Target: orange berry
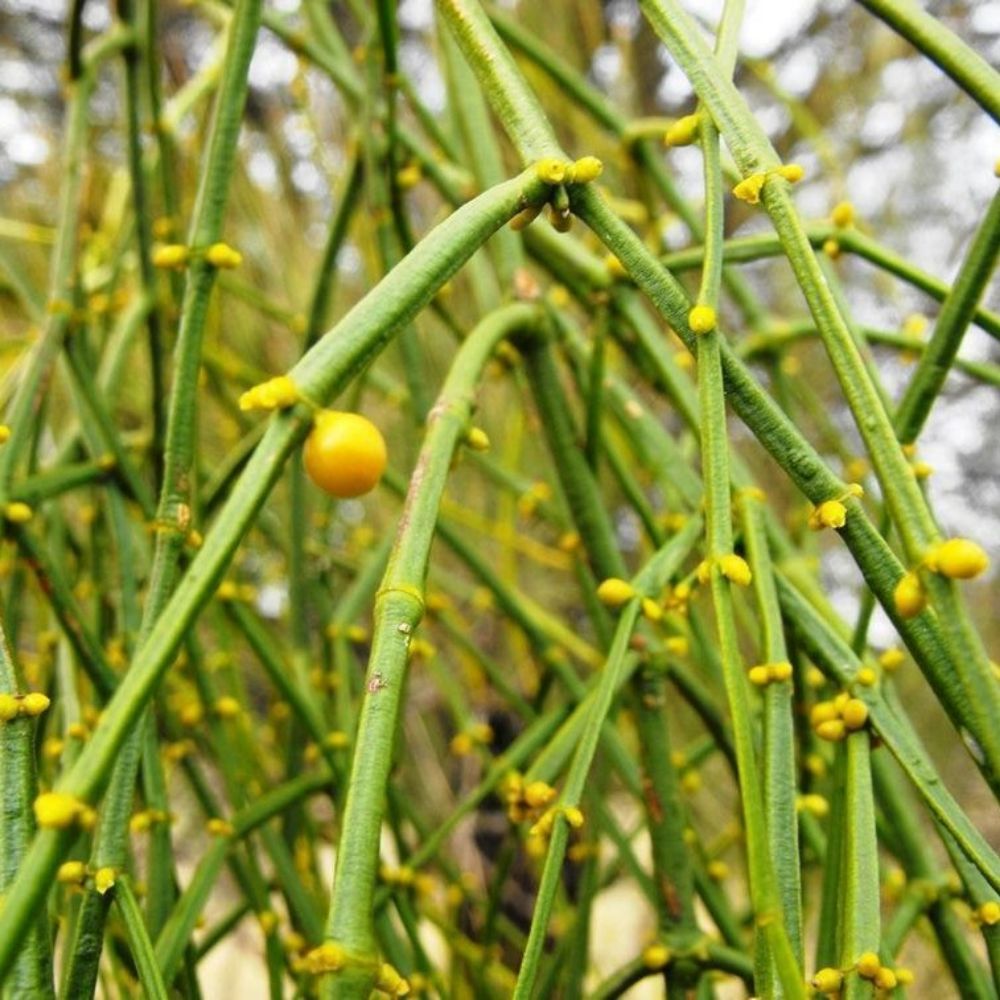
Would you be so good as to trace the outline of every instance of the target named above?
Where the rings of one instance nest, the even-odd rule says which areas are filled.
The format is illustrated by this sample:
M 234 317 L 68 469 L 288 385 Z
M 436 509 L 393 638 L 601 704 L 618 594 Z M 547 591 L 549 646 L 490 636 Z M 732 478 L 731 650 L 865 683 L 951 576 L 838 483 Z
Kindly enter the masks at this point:
M 357 414 L 335 411 L 322 411 L 315 419 L 315 426 L 306 441 L 303 454 L 305 469 L 314 483 L 326 492 L 338 498 L 353 498 L 369 492 L 377 485 L 387 463 L 387 449 L 381 433 L 372 422 Z

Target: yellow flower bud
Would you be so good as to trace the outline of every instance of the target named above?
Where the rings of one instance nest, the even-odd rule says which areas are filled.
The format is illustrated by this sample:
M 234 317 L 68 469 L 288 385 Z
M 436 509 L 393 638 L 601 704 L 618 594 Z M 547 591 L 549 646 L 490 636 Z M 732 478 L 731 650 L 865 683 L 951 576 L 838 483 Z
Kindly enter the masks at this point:
M 110 867 L 102 867 L 94 874 L 94 882 L 97 892 L 102 895 L 106 894 L 114 885 L 116 880 L 116 873 L 114 868 Z
M 544 781 L 532 781 L 525 786 L 523 793 L 523 797 L 528 806 L 535 808 L 540 808 L 549 804 L 556 798 L 556 790 Z
M 879 969 L 874 978 L 875 985 L 879 989 L 887 991 L 896 989 L 897 983 L 897 978 L 893 970 L 884 966 Z
M 644 597 L 641 602 L 641 609 L 643 614 L 646 619 L 652 622 L 657 622 L 661 620 L 663 616 L 663 610 L 657 602 L 650 598 Z
M 994 926 L 1000 923 L 1000 903 L 993 901 L 989 901 L 980 905 L 976 912 L 976 914 L 980 922 L 988 926 Z
M 535 163 L 535 172 L 537 177 L 545 183 L 551 185 L 561 184 L 566 179 L 567 165 L 564 161 L 550 157 L 541 159 Z
M 820 530 L 824 528 L 839 529 L 845 525 L 847 512 L 845 505 L 837 500 L 828 500 L 818 505 L 813 511 L 809 520 L 809 526 L 814 530 Z
M 473 748 L 473 742 L 471 736 L 467 733 L 463 732 L 455 735 L 451 740 L 449 744 L 449 749 L 452 754 L 456 756 L 465 756 L 471 753 Z
M 732 582 L 741 586 L 749 586 L 752 580 L 752 574 L 748 563 L 741 557 L 735 554 L 729 554 L 721 557 L 719 563 L 723 575 Z
M 822 739 L 833 742 L 838 742 L 844 739 L 846 734 L 846 728 L 842 719 L 833 719 L 821 723 L 815 727 L 816 734 Z
M 214 703 L 214 711 L 220 718 L 227 719 L 232 719 L 238 717 L 241 711 L 241 707 L 239 701 L 235 698 L 231 696 L 222 696 Z
M 926 561 L 929 568 L 938 573 L 952 579 L 971 579 L 981 574 L 988 568 L 989 562 L 987 555 L 979 545 L 965 538 L 952 538 L 935 547 L 927 556 Z
M 823 818 L 829 814 L 829 801 L 822 795 L 813 793 L 800 796 L 797 800 L 797 806 L 800 810 L 808 813 L 818 818 Z
M 5 505 L 3 513 L 5 518 L 12 523 L 17 524 L 22 524 L 27 522 L 32 519 L 33 513 L 32 508 L 24 502 L 14 501 Z
M 347 955 L 342 946 L 328 941 L 310 950 L 304 957 L 303 962 L 305 970 L 315 975 L 330 972 L 335 972 L 343 969 L 347 962 Z
M 793 163 L 779 167 L 776 172 L 780 176 L 792 184 L 797 183 L 802 180 L 805 175 L 804 169 L 800 164 Z
M 845 228 L 852 225 L 855 219 L 855 210 L 853 204 L 848 201 L 842 201 L 835 205 L 831 212 L 830 218 L 833 224 L 839 228 Z
M 652 970 L 659 970 L 665 968 L 669 963 L 672 956 L 669 948 L 662 944 L 653 944 L 646 947 L 642 953 L 642 962 L 645 968 Z
M 858 974 L 863 978 L 870 979 L 874 979 L 878 973 L 882 966 L 878 955 L 873 952 L 865 952 L 858 958 L 856 966 Z
M 239 399 L 239 406 L 242 411 L 247 411 L 257 409 L 270 410 L 287 408 L 296 404 L 300 399 L 299 391 L 292 379 L 286 375 L 282 375 L 255 386 L 243 393 Z
M 706 870 L 709 877 L 716 881 L 723 881 L 729 876 L 729 868 L 725 861 L 716 859 L 708 863 Z
M 45 695 L 39 692 L 32 692 L 25 695 L 21 700 L 20 709 L 21 714 L 30 717 L 37 717 L 46 711 L 50 704 L 50 699 Z
M 598 599 L 607 606 L 613 608 L 619 608 L 636 596 L 636 591 L 627 581 L 612 577 L 601 582 L 597 589 Z
M 0 424 L 0 445 L 6 443 L 9 439 L 11 435 L 11 430 L 9 426 L 4 424 Z
M 843 982 L 843 975 L 838 969 L 827 967 L 817 971 L 810 984 L 820 993 L 834 993 L 839 992 Z
M 414 161 L 404 166 L 397 172 L 396 179 L 398 187 L 404 191 L 414 188 L 420 181 L 422 177 L 422 170 L 420 164 Z
M 582 828 L 585 822 L 585 817 L 581 809 L 575 806 L 567 806 L 563 808 L 563 814 L 569 826 L 574 829 L 578 829 Z
M 49 792 L 38 795 L 33 804 L 33 809 L 38 827 L 45 829 L 66 829 L 75 823 L 80 817 L 86 807 L 82 801 L 72 794 L 57 792 Z
M 166 244 L 155 248 L 151 256 L 151 262 L 155 268 L 181 270 L 188 264 L 190 257 L 189 247 L 179 244 Z
M 717 320 L 716 313 L 712 307 L 705 305 L 696 305 L 690 311 L 688 315 L 688 324 L 693 333 L 699 334 L 708 333 L 715 329 Z
M 82 861 L 77 860 L 64 862 L 58 869 L 56 875 L 57 882 L 64 884 L 80 884 L 85 880 L 87 872 L 86 864 Z
M 224 819 L 217 817 L 212 817 L 207 820 L 205 829 L 208 833 L 217 836 L 229 837 L 235 833 L 235 829 L 231 823 Z
M 697 112 L 680 118 L 667 129 L 664 138 L 665 146 L 676 147 L 689 145 L 697 139 L 700 126 L 700 116 Z
M 793 668 L 790 662 L 786 661 L 779 661 L 768 665 L 768 668 L 771 681 L 781 682 L 790 680 L 793 674 Z
M 223 242 L 218 242 L 211 245 L 205 252 L 205 260 L 213 266 L 220 269 L 234 269 L 240 266 L 242 262 L 242 254 Z
M 596 156 L 585 156 L 575 161 L 568 169 L 566 179 L 568 183 L 587 184 L 596 179 L 603 172 L 603 163 Z
M 859 699 L 850 699 L 846 704 L 842 710 L 841 717 L 846 728 L 850 731 L 855 731 L 863 728 L 868 718 L 869 712 L 868 707 L 864 702 Z
M 20 702 L 16 697 L 8 693 L 0 693 L 0 723 L 7 722 L 15 718 L 19 714 L 20 708 Z
M 760 200 L 760 195 L 767 178 L 765 173 L 755 173 L 740 181 L 732 190 L 732 194 L 738 199 L 752 205 L 758 204 Z
M 765 686 L 771 681 L 770 670 L 767 665 L 758 665 L 751 668 L 748 672 L 748 678 L 752 685 L 761 687 Z
M 879 658 L 879 662 L 883 669 L 890 672 L 894 671 L 905 662 L 905 655 L 902 650 L 896 647 L 891 647 L 884 652 Z
M 485 452 L 490 449 L 490 440 L 484 429 L 477 427 L 472 427 L 467 432 L 465 438 L 465 444 L 474 451 Z
M 906 619 L 917 617 L 927 606 L 927 596 L 919 576 L 916 572 L 910 571 L 905 574 L 896 585 L 893 596 L 895 607 L 900 616 Z

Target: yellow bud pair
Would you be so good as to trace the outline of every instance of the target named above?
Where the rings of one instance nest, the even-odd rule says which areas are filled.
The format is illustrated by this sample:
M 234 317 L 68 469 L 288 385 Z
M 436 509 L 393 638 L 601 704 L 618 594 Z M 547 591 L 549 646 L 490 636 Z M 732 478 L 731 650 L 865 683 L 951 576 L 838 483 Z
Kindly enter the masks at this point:
M 239 399 L 239 406 L 242 411 L 247 411 L 257 409 L 270 410 L 287 408 L 296 404 L 301 399 L 298 389 L 293 381 L 286 374 L 271 379 L 255 386 L 243 393 Z

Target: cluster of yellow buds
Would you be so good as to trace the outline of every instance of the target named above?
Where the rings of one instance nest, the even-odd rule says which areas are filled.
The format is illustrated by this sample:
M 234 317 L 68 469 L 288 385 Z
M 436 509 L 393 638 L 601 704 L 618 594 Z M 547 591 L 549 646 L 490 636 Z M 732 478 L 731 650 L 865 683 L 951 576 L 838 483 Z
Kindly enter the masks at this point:
M 525 846 L 527 852 L 531 857 L 540 858 L 545 854 L 556 819 L 560 814 L 564 817 L 569 827 L 575 830 L 579 830 L 585 825 L 585 818 L 581 809 L 576 806 L 563 806 L 548 808 L 529 830 Z
M 786 164 L 764 172 L 756 172 L 741 180 L 732 190 L 733 196 L 752 205 L 759 204 L 761 193 L 768 179 L 774 176 L 780 177 L 792 184 L 799 182 L 805 175 L 804 169 L 798 164 Z
M 379 877 L 384 884 L 395 887 L 404 888 L 411 888 L 420 895 L 426 896 L 434 891 L 434 878 L 428 873 L 416 871 L 408 865 L 394 866 L 383 864 L 379 870 Z
M 596 156 L 586 156 L 574 161 L 564 161 L 554 157 L 543 158 L 535 163 L 535 173 L 543 182 L 550 185 L 571 184 L 587 184 L 596 179 L 603 172 L 603 164 Z
M 869 710 L 865 702 L 857 698 L 852 698 L 847 692 L 842 692 L 834 700 L 817 703 L 810 712 L 810 724 L 818 737 L 833 742 L 842 741 L 849 733 L 862 729 L 868 720 Z
M 935 544 L 929 548 L 918 567 L 904 573 L 895 587 L 893 597 L 897 612 L 904 618 L 912 618 L 923 612 L 927 604 L 927 592 L 920 574 L 921 570 L 927 570 L 950 579 L 972 579 L 984 573 L 989 565 L 989 560 L 983 549 L 977 544 L 968 539 L 956 537 Z
M 292 379 L 286 375 L 281 375 L 270 379 L 251 388 L 243 393 L 239 399 L 239 406 L 242 411 L 246 411 L 258 409 L 265 410 L 284 409 L 295 405 L 301 398 L 297 387 Z
M 488 723 L 475 723 L 466 730 L 455 735 L 450 742 L 449 747 L 451 753 L 456 756 L 465 756 L 471 753 L 476 745 L 489 747 L 495 735 L 492 728 Z
M 513 770 L 505 777 L 500 791 L 507 807 L 508 818 L 514 823 L 520 823 L 529 820 L 537 820 L 555 800 L 557 796 L 556 790 L 546 782 L 540 780 L 525 782 L 523 775 Z
M 132 832 L 144 832 L 148 830 L 153 826 L 157 824 L 170 824 L 173 820 L 173 816 L 167 811 L 156 809 L 148 809 L 136 813 L 130 818 L 129 827 Z
M 180 270 L 186 267 L 199 252 L 183 244 L 161 244 L 154 249 L 151 256 L 153 266 L 161 269 Z M 207 263 L 219 269 L 235 269 L 242 264 L 242 254 L 224 242 L 216 242 L 201 251 Z
M 33 803 L 33 809 L 37 825 L 43 829 L 66 829 L 77 824 L 83 829 L 91 829 L 96 822 L 96 812 L 82 800 L 72 794 L 52 791 L 40 794 Z
M 6 693 L 0 693 L 0 723 L 5 723 L 19 716 L 32 718 L 40 715 L 47 710 L 50 704 L 50 699 L 45 695 L 39 692 L 33 692 L 23 695 L 17 695 Z
M 771 683 L 789 681 L 793 674 L 792 664 L 786 660 L 753 666 L 748 670 L 748 678 L 753 685 L 760 687 L 764 687 Z
M 877 989 L 887 991 L 895 989 L 899 983 L 899 978 L 896 971 L 889 967 L 882 965 L 878 955 L 874 952 L 864 952 L 857 960 L 856 969 L 859 976 L 872 982 Z
M 989 562 L 987 555 L 980 546 L 968 539 L 957 537 L 952 538 L 933 546 L 924 556 L 923 564 L 931 571 L 952 579 L 971 579 L 980 575 L 988 568 Z

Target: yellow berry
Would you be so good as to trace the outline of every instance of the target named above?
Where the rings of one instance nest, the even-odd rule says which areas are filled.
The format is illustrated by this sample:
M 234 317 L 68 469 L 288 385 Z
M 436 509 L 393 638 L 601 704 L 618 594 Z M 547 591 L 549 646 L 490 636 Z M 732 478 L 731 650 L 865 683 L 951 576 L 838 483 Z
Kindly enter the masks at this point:
M 636 596 L 636 591 L 628 582 L 619 578 L 612 577 L 601 582 L 597 589 L 597 598 L 608 607 L 619 608 Z
M 893 598 L 896 609 L 902 618 L 907 619 L 915 617 L 925 609 L 927 604 L 927 596 L 919 576 L 916 572 L 911 571 L 904 574 L 895 587 Z
M 315 484 L 328 493 L 339 498 L 352 498 L 370 492 L 378 483 L 387 465 L 387 448 L 382 434 L 372 422 L 357 414 L 335 411 L 324 411 L 316 416 L 314 427 L 306 441 L 303 456 L 306 472 Z
M 716 311 L 711 306 L 703 305 L 696 305 L 690 311 L 688 315 L 688 323 L 691 331 L 697 334 L 701 334 L 710 332 L 715 329 L 717 320 Z

